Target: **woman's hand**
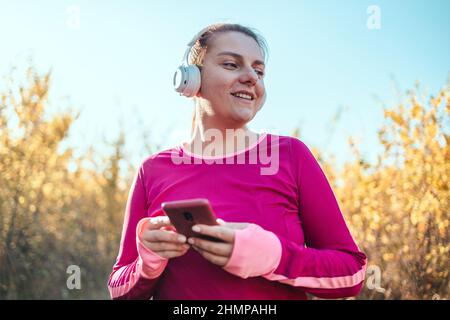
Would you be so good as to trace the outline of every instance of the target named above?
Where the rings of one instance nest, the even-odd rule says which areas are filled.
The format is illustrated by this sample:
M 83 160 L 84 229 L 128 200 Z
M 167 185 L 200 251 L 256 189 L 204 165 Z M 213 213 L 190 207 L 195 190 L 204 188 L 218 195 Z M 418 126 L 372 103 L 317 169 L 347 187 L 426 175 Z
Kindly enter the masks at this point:
M 189 250 L 189 246 L 186 242 L 186 237 L 176 232 L 168 217 L 166 216 L 153 217 L 148 223 L 146 223 L 140 237 L 143 245 L 161 257 L 168 259 L 184 255 Z
M 219 225 L 213 226 L 198 224 L 193 227 L 193 231 L 201 234 L 210 236 L 221 239 L 224 242 L 216 242 L 194 237 L 190 237 L 188 241 L 196 251 L 200 253 L 204 258 L 213 263 L 222 267 L 227 264 L 231 256 L 234 247 L 235 231 L 237 229 L 245 229 L 250 223 L 226 223 L 221 219 L 217 219 Z

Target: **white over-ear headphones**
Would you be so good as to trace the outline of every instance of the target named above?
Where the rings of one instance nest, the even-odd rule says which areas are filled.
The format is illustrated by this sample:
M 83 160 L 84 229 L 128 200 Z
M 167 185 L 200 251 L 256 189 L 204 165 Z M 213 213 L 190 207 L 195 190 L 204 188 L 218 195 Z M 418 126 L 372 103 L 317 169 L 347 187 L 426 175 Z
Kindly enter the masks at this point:
M 206 27 L 198 33 L 187 45 L 188 47 L 185 53 L 181 64 L 176 71 L 173 78 L 173 83 L 175 91 L 186 97 L 192 97 L 196 95 L 200 88 L 201 84 L 201 78 L 200 69 L 195 65 L 189 64 L 189 55 L 198 38 L 206 31 Z

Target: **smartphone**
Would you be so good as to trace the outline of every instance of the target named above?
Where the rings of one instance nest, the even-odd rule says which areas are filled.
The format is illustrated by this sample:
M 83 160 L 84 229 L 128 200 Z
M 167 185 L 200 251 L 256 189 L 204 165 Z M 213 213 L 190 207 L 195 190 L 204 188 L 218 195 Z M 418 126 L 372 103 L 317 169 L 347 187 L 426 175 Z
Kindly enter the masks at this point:
M 199 199 L 176 200 L 178 201 L 163 202 L 161 205 L 162 210 L 165 212 L 172 224 L 176 229 L 178 233 L 185 235 L 187 238 L 192 237 L 196 237 L 216 242 L 222 242 L 222 240 L 217 238 L 200 234 L 192 230 L 192 226 L 197 224 L 214 225 L 218 225 L 214 212 L 208 200 L 203 198 L 198 198 Z

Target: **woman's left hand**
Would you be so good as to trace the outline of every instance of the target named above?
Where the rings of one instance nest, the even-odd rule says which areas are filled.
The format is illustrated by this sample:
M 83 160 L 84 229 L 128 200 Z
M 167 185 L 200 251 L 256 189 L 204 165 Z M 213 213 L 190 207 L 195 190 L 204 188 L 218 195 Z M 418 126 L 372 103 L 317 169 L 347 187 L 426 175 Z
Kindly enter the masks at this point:
M 245 229 L 250 223 L 229 223 L 225 222 L 221 219 L 217 219 L 219 225 L 211 226 L 200 224 L 194 225 L 193 230 L 203 235 L 206 235 L 221 239 L 224 242 L 216 242 L 203 239 L 196 237 L 192 237 L 188 238 L 188 243 L 207 260 L 222 267 L 227 264 L 231 256 L 234 247 L 235 231 L 237 229 Z M 200 230 L 194 229 L 196 226 Z

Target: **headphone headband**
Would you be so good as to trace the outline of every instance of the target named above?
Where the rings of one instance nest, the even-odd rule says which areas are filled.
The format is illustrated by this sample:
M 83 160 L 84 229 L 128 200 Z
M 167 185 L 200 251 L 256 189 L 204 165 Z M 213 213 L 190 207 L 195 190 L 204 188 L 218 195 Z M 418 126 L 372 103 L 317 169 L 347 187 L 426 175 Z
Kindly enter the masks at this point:
M 187 66 L 189 64 L 188 57 L 189 59 L 189 55 L 193 47 L 198 40 L 208 29 L 208 27 L 204 28 L 193 37 L 191 41 L 187 44 L 187 48 L 184 55 L 183 60 L 184 63 L 185 61 Z

